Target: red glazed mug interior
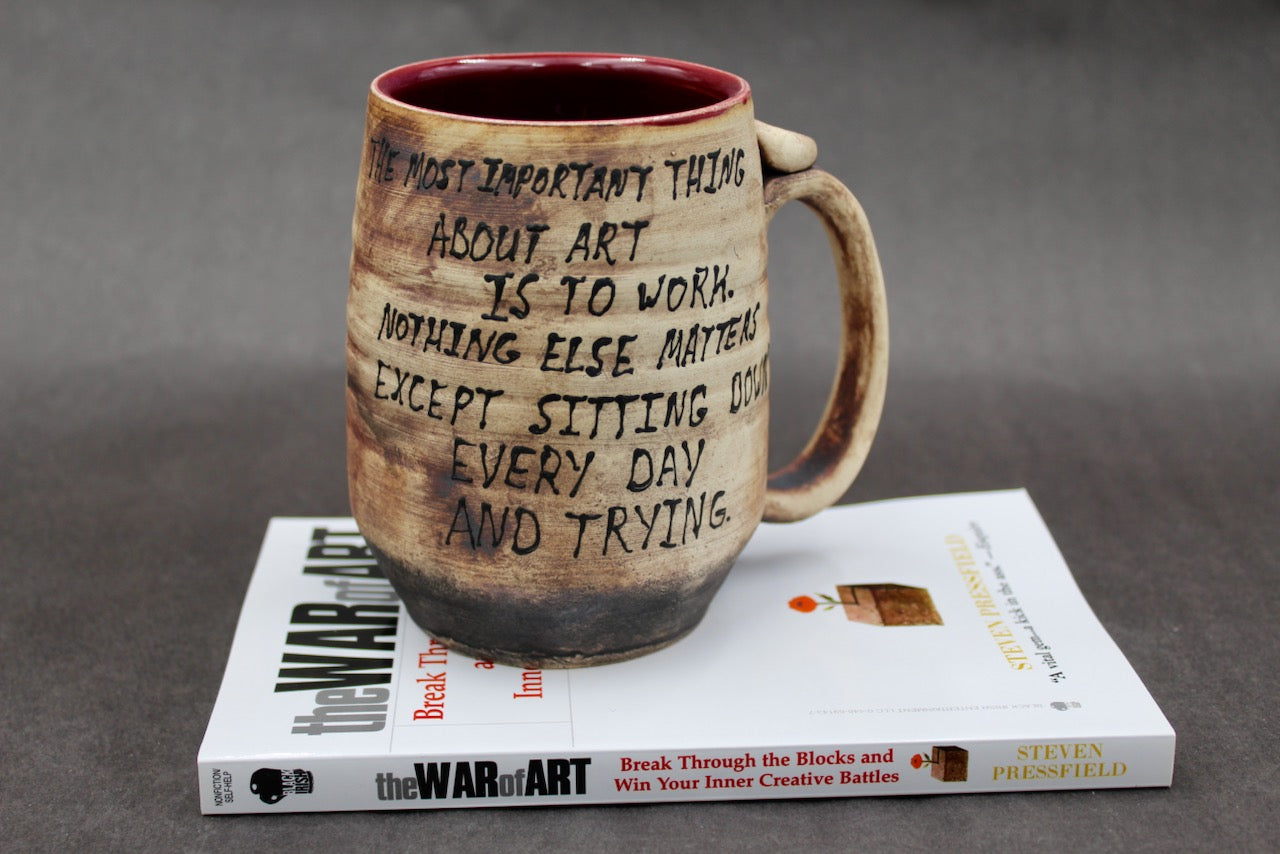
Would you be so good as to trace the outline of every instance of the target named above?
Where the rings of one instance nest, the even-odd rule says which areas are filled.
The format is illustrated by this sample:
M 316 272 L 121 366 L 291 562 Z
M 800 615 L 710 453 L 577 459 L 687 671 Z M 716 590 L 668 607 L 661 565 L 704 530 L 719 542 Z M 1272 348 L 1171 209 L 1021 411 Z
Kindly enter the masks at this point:
M 620 124 L 658 124 L 702 120 L 749 99 L 747 81 L 728 72 L 680 60 L 628 55 L 557 53 L 456 57 L 415 63 L 387 71 L 374 81 L 374 90 L 387 98 L 423 110 L 483 120 L 540 124 L 591 123 Z

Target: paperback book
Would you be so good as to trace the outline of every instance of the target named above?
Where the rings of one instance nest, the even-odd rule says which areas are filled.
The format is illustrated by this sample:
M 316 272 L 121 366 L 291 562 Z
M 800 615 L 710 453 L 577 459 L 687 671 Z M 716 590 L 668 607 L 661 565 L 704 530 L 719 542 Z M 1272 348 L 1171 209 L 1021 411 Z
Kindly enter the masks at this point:
M 1093 614 L 1026 491 L 1012 490 L 903 499 L 833 508 L 801 523 L 760 526 L 695 632 L 668 648 L 633 661 L 575 670 L 522 669 L 467 657 L 430 638 L 410 620 L 349 518 L 272 518 L 245 600 L 219 695 L 197 760 L 202 810 L 211 814 L 856 796 L 1169 786 L 1173 770 L 1175 733 L 1132 668 Z

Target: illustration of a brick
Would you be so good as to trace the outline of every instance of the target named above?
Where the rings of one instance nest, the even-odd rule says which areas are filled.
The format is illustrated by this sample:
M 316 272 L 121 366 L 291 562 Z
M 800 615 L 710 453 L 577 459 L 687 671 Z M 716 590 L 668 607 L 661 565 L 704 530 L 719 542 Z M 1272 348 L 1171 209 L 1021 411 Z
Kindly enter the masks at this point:
M 943 782 L 962 782 L 967 781 L 967 775 L 969 752 L 964 748 L 957 746 L 932 746 L 930 771 L 933 778 Z
M 838 585 L 837 591 L 848 620 L 874 625 L 891 626 L 926 625 L 942 625 L 943 621 L 934 605 L 927 589 L 905 585 L 885 583 L 886 584 Z

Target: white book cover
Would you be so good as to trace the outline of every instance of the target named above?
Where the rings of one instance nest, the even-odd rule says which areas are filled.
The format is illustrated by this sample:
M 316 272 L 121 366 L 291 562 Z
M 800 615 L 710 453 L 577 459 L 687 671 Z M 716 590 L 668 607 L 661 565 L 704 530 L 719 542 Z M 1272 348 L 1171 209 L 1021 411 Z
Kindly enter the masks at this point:
M 349 518 L 272 518 L 248 591 L 224 678 L 198 758 L 202 810 L 210 814 L 946 793 L 1170 785 L 1175 732 L 1088 606 L 1025 490 L 902 499 L 834 508 L 802 523 L 760 526 L 695 632 L 671 647 L 633 661 L 575 670 L 525 670 L 468 658 L 432 640 L 409 619 Z

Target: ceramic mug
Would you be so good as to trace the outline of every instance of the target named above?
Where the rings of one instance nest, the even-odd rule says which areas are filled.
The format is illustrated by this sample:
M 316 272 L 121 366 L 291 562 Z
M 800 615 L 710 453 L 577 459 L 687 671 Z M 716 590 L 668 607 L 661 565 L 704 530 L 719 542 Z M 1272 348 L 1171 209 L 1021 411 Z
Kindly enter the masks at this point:
M 748 84 L 734 74 L 682 61 L 625 55 L 547 54 L 460 57 L 423 62 L 385 72 L 371 84 L 355 211 L 347 321 L 347 418 L 350 497 L 357 524 L 413 617 L 433 638 L 476 657 L 526 666 L 567 667 L 622 660 L 662 648 L 693 630 L 758 522 L 803 519 L 837 500 L 853 480 L 868 450 L 881 413 L 887 369 L 887 320 L 881 271 L 863 211 L 844 185 L 816 168 L 813 140 L 755 121 Z M 827 230 L 834 253 L 844 323 L 840 363 L 829 403 L 806 451 L 771 475 L 767 467 L 769 349 L 766 226 L 776 208 L 796 198 L 815 211 Z

